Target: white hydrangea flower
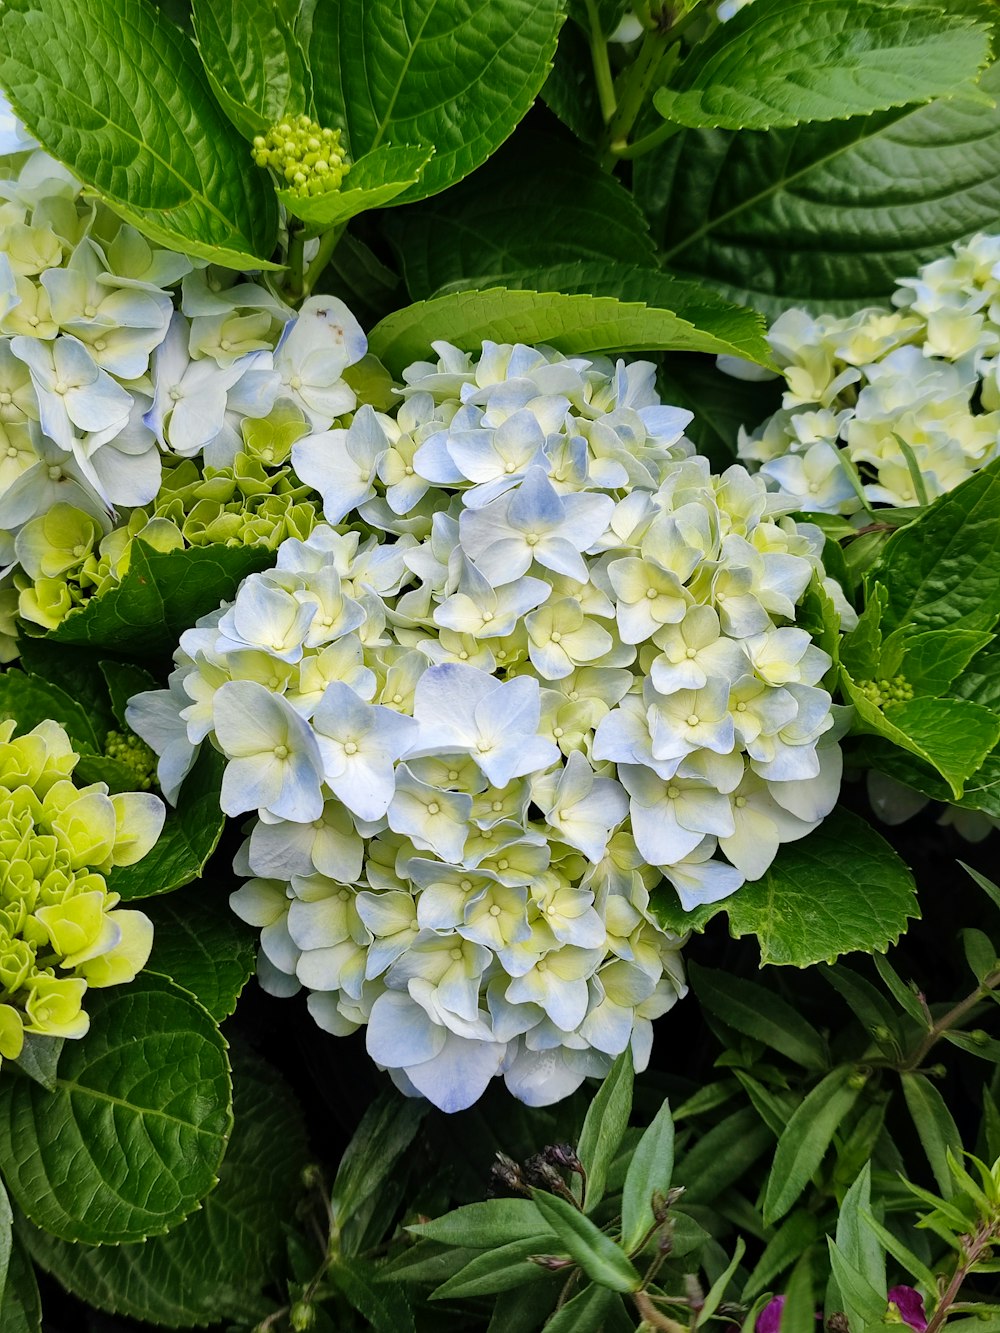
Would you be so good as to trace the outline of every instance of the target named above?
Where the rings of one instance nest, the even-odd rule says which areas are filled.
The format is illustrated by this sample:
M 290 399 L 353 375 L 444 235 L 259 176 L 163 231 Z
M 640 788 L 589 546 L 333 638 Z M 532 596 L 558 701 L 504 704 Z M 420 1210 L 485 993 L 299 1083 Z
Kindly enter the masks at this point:
M 648 1061 L 652 1021 L 685 992 L 679 938 L 657 922 L 657 894 L 675 892 L 685 910 L 724 898 L 764 873 L 783 842 L 802 837 L 834 807 L 841 777 L 831 701 L 821 682 L 831 660 L 795 620 L 809 581 L 822 579 L 822 533 L 781 516 L 763 480 L 736 466 L 715 477 L 682 436 L 690 415 L 657 402 L 651 365 L 564 357 L 550 350 L 488 343 L 476 357 L 439 343 L 436 362 L 410 366 L 397 415 L 361 408 L 349 426 L 320 426 L 294 446 L 295 468 L 324 494 L 328 523 L 279 547 L 274 570 L 246 578 L 233 601 L 183 636 L 170 689 L 133 699 L 129 723 L 157 749 L 172 792 L 194 749 L 208 738 L 226 757 L 224 808 L 258 814 L 235 865 L 254 887 L 234 895 L 234 909 L 262 926 L 261 981 L 275 993 L 306 986 L 314 1020 L 335 1035 L 367 1026 L 368 1051 L 402 1089 L 452 1111 L 473 1103 L 494 1076 L 531 1105 L 557 1101 L 631 1045 L 638 1067 Z M 308 361 L 292 329 L 284 346 L 297 365 Z M 209 355 L 190 363 L 228 373 Z M 208 299 L 192 273 L 191 298 Z
M 1000 455 L 1000 393 L 997 388 L 1000 355 L 1000 237 L 981 234 L 954 246 L 952 254 L 924 265 L 915 277 L 901 279 L 892 299 L 896 310 L 866 308 L 842 318 L 789 309 L 776 320 L 767 335 L 786 382 L 781 409 L 751 432 L 740 430 L 739 457 L 759 464 L 770 485 L 799 510 L 858 516 L 864 508 L 859 489 L 869 505 L 917 506 L 946 493 Z M 738 371 L 720 359 L 720 367 L 734 374 Z

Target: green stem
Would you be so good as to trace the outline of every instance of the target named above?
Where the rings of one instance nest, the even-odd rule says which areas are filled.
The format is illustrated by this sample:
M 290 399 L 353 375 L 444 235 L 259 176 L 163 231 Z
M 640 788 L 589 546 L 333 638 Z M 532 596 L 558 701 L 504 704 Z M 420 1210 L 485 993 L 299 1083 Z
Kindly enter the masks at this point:
M 585 0 L 590 29 L 588 37 L 596 84 L 603 122 L 607 125 L 615 115 L 617 104 L 609 58 L 608 47 L 603 32 L 596 0 Z
M 618 157 L 627 145 L 628 137 L 643 106 L 654 80 L 661 61 L 670 43 L 668 34 L 658 30 L 645 32 L 636 60 L 626 73 L 622 81 L 621 95 L 616 112 L 608 124 L 607 138 L 610 153 Z
M 311 262 L 302 280 L 301 293 L 301 298 L 305 299 L 310 293 L 329 263 L 335 249 L 344 232 L 346 224 L 342 224 L 331 228 L 322 235 L 317 253 Z
M 287 296 L 292 303 L 296 303 L 302 298 L 303 292 L 304 249 L 305 239 L 302 227 L 298 224 L 293 227 L 290 220 L 289 227 L 288 260 L 287 264 L 288 276 Z
M 611 151 L 616 158 L 630 160 L 640 157 L 664 143 L 681 131 L 685 127 L 674 122 L 667 121 L 638 140 L 617 148 L 612 145 Z
M 900 1073 L 910 1072 L 918 1068 L 936 1043 L 943 1035 L 954 1027 L 985 998 L 986 994 L 1000 986 L 1000 969 L 986 976 L 978 988 L 935 1021 L 922 1040 L 906 1060 L 897 1066 Z

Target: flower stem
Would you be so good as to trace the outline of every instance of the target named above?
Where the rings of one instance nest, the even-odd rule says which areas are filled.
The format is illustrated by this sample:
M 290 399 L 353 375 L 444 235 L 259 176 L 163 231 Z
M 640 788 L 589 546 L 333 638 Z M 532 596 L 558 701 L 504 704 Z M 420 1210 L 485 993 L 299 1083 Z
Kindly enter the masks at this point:
M 939 1018 L 935 1020 L 919 1044 L 897 1067 L 900 1073 L 909 1072 L 918 1068 L 936 1043 L 943 1035 L 953 1028 L 993 990 L 1000 986 L 1000 968 L 986 976 L 976 989 Z
M 336 247 L 344 232 L 346 224 L 332 227 L 323 233 L 318 250 L 303 277 L 301 289 L 301 299 L 308 297 L 316 283 L 328 265 Z
M 617 104 L 609 58 L 607 42 L 604 36 L 596 0 L 585 0 L 589 23 L 588 39 L 603 122 L 607 125 L 615 115 Z
M 303 292 L 304 249 L 305 239 L 303 228 L 297 224 L 293 226 L 289 219 L 288 267 L 288 279 L 287 296 L 292 303 L 296 303 L 302 298 Z

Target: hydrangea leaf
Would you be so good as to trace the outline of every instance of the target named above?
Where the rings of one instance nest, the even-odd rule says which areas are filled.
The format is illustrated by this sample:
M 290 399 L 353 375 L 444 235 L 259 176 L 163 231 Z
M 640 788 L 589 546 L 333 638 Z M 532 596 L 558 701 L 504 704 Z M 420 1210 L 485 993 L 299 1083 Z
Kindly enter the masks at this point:
M 71 0 L 16 0 L 0 13 L 0 61 L 3 85 L 17 113 L 40 142 L 118 212 L 155 241 L 222 265 L 238 268 L 269 268 L 277 230 L 277 207 L 273 191 L 263 174 L 249 170 L 246 145 L 214 102 L 193 42 L 146 0 L 90 0 L 83 6 Z
M 232 1321 L 253 1325 L 273 1310 L 262 1290 L 281 1273 L 287 1223 L 291 1223 L 307 1155 L 302 1118 L 296 1102 L 273 1070 L 246 1054 L 234 1051 L 234 1121 L 231 1139 L 219 1171 L 219 1183 L 196 1213 L 165 1236 L 151 1238 L 143 1243 L 108 1246 L 68 1244 L 36 1228 L 28 1230 L 27 1241 L 37 1263 L 57 1276 L 62 1285 L 93 1307 L 161 1325 L 187 1328 Z
M 109 694 L 114 717 L 120 727 L 127 727 L 125 712 L 129 699 L 136 694 L 157 688 L 157 681 L 147 670 L 132 663 L 103 660 L 99 663 L 99 669 L 105 680 Z
M 432 341 L 442 339 L 468 351 L 478 347 L 485 337 L 500 342 L 546 343 L 569 355 L 598 352 L 611 354 L 672 349 L 733 354 L 763 361 L 769 356 L 753 313 L 724 304 L 715 304 L 703 289 L 637 268 L 605 266 L 601 275 L 592 274 L 579 265 L 568 265 L 565 269 L 523 275 L 524 290 L 511 285 L 483 290 L 462 290 L 419 302 L 384 318 L 370 334 L 369 349 L 397 375 L 410 362 L 428 355 Z M 638 291 L 646 278 L 646 298 L 567 292 L 564 287 L 613 285 L 618 277 Z
M 108 730 L 114 727 L 116 719 L 109 697 L 106 680 L 98 663 L 96 654 L 80 648 L 68 654 L 62 646 L 43 637 L 35 638 L 23 633 L 19 639 L 20 665 L 28 674 L 55 685 L 69 695 L 78 704 L 83 706 L 92 724 L 92 729 L 102 741 Z
M 46 719 L 53 719 L 63 726 L 74 745 L 92 753 L 101 751 L 100 739 L 87 708 L 55 684 L 15 668 L 0 673 L 0 717 L 16 719 L 18 733 L 24 733 Z
M 182 888 L 200 876 L 220 837 L 226 820 L 219 807 L 219 797 L 225 761 L 217 751 L 206 745 L 185 781 L 176 808 L 169 809 L 162 833 L 150 852 L 135 865 L 114 867 L 107 877 L 108 887 L 126 900 L 145 898 Z
M 900 641 L 903 651 L 901 672 L 917 694 L 938 696 L 945 693 L 983 647 L 990 643 L 993 636 L 981 631 L 950 628 L 914 633 L 903 632 Z
M 772 316 L 796 303 L 846 314 L 869 302 L 888 302 L 898 278 L 941 254 L 958 237 L 994 228 L 1000 212 L 1000 109 L 944 99 L 926 105 L 756 135 L 691 130 L 635 162 L 635 191 L 672 272 L 706 282 Z M 994 98 L 1000 91 L 1000 66 L 992 66 L 979 85 Z
M 445 198 L 436 198 L 385 218 L 382 225 L 403 271 L 411 298 L 420 299 L 453 282 L 489 274 L 502 280 L 503 275 L 579 260 L 602 266 L 608 262 L 656 265 L 655 250 L 646 222 L 629 192 L 565 131 L 534 123 L 516 136 L 471 178 L 450 190 Z M 532 209 L 524 209 L 524 199 L 532 199 Z
M 315 196 L 302 197 L 289 190 L 278 190 L 278 197 L 290 213 L 310 224 L 324 228 L 345 223 L 355 216 L 370 209 L 385 207 L 399 201 L 399 197 L 411 186 L 417 183 L 434 154 L 433 147 L 381 145 L 352 164 L 342 188 Z
M 869 573 L 870 582 L 879 581 L 889 590 L 889 598 L 884 615 L 885 629 L 911 623 L 923 629 L 991 630 L 1000 615 L 1000 462 L 995 462 L 938 499 L 917 521 L 894 532 L 885 544 L 878 562 Z
M 49 1092 L 55 1089 L 55 1079 L 59 1058 L 64 1045 L 64 1039 L 40 1034 L 25 1033 L 22 1051 L 16 1062 L 17 1068 L 28 1077 L 33 1079 Z
M 120 585 L 73 612 L 47 637 L 55 642 L 88 645 L 141 657 L 170 655 L 180 635 L 200 617 L 232 597 L 243 577 L 272 563 L 272 553 L 260 547 L 209 545 L 162 553 L 137 540 L 133 543 L 130 566 Z
M 792 127 L 807 121 L 837 120 L 946 96 L 974 96 L 972 81 L 989 60 L 990 28 L 931 7 L 908 10 L 866 0 L 755 0 L 696 46 L 654 98 L 656 109 L 668 120 L 691 127 L 761 130 Z
M 892 705 L 886 713 L 869 699 L 844 668 L 842 682 L 846 693 L 856 710 L 858 730 L 880 736 L 928 763 L 944 777 L 955 800 L 962 796 L 964 782 L 976 772 L 1000 738 L 1000 718 L 980 705 L 967 700 L 923 697 Z
M 231 1091 L 226 1044 L 213 1020 L 194 999 L 167 979 L 146 973 L 127 986 L 88 994 L 91 1029 L 83 1040 L 66 1043 L 52 1093 L 25 1077 L 5 1078 L 0 1086 L 0 1144 L 7 1186 L 18 1207 L 37 1225 L 63 1239 L 94 1244 L 118 1244 L 164 1233 L 193 1211 L 214 1186 L 231 1127 Z
M 759 943 L 762 963 L 805 967 L 852 951 L 883 952 L 905 931 L 907 919 L 919 917 L 913 877 L 907 866 L 866 821 L 840 807 L 813 832 L 800 841 L 783 845 L 762 879 L 745 885 L 729 898 L 685 914 L 671 887 L 662 884 L 652 895 L 651 910 L 660 926 L 673 930 L 701 930 L 718 912 L 727 911 L 732 936 L 756 935 Z
M 162 900 L 144 905 L 144 910 L 154 923 L 154 941 L 149 966 L 192 993 L 218 1023 L 231 1014 L 246 983 L 255 972 L 257 936 L 231 910 L 226 892 L 212 892 L 208 886 L 197 885 Z
M 565 14 L 564 0 L 512 0 L 459 10 L 443 0 L 345 0 L 317 6 L 313 14 L 309 57 L 313 73 L 318 119 L 325 125 L 344 126 L 352 159 L 358 160 L 384 143 L 432 145 L 437 152 L 419 179 L 401 198 L 410 201 L 432 195 L 466 176 L 490 156 L 528 111 L 547 76 Z
M 235 127 L 248 139 L 262 133 L 287 115 L 308 114 L 312 108 L 311 78 L 303 49 L 296 34 L 288 7 L 270 0 L 195 0 L 192 6 L 192 17 L 199 50 L 213 94 Z
M 41 1333 L 41 1302 L 33 1267 L 19 1240 L 15 1238 L 11 1247 L 5 1282 L 0 1289 L 0 1299 L 2 1306 L 4 1333 Z
M 8 1195 L 0 1181 L 0 1305 L 4 1305 L 6 1298 L 6 1289 L 14 1241 L 13 1230 L 13 1213 Z

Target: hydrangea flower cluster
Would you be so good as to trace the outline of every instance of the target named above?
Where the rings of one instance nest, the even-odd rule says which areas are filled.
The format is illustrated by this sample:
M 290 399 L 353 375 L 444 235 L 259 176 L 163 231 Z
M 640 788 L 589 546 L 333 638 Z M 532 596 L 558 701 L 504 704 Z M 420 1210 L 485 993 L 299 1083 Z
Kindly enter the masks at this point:
M 804 510 L 854 515 L 868 503 L 905 507 L 928 503 L 997 458 L 1000 446 L 1000 236 L 978 235 L 901 282 L 892 300 L 896 310 L 865 308 L 846 318 L 790 310 L 778 317 L 767 336 L 786 380 L 781 409 L 751 434 L 740 432 L 739 457 L 757 462 L 770 483 Z
M 129 982 L 146 963 L 152 943 L 152 922 L 140 911 L 118 908 L 119 895 L 108 891 L 104 876 L 112 866 L 135 864 L 150 850 L 160 833 L 166 812 L 158 796 L 139 792 L 111 795 L 103 782 L 78 788 L 71 779 L 78 758 L 62 726 L 45 720 L 27 734 L 15 737 L 15 721 L 0 722 L 0 1057 L 17 1059 L 26 1033 L 78 1039 L 88 1031 L 89 1019 L 82 1006 L 88 986 L 103 987 Z
M 842 771 L 830 696 L 819 684 L 832 661 L 795 622 L 798 605 L 820 567 L 821 533 L 780 515 L 762 482 L 737 465 L 715 477 L 682 434 L 692 415 L 658 402 L 652 365 L 565 357 L 548 349 L 485 344 L 479 357 L 436 343 L 437 360 L 409 367 L 396 417 L 363 406 L 346 427 L 292 445 L 294 471 L 322 494 L 327 523 L 279 547 L 275 569 L 246 578 L 235 598 L 182 636 L 168 690 L 135 696 L 128 723 L 159 753 L 162 790 L 173 798 L 206 737 L 227 757 L 221 800 L 226 814 L 255 816 L 235 867 L 250 879 L 231 899 L 237 913 L 261 929 L 260 979 L 269 990 L 286 995 L 306 986 L 315 1021 L 337 1035 L 367 1024 L 368 1051 L 401 1088 L 451 1111 L 471 1104 L 496 1074 L 532 1105 L 560 1099 L 631 1044 L 639 1069 L 648 1061 L 651 1022 L 684 992 L 678 937 L 658 926 L 649 895 L 664 875 L 687 908 L 724 898 L 765 871 L 782 842 L 803 837 L 834 807 Z
M 339 129 L 324 128 L 304 114 L 292 120 L 281 122 L 253 140 L 253 159 L 259 167 L 269 167 L 279 175 L 283 185 L 298 196 L 309 197 L 338 190 L 349 168 L 341 144 L 341 133 Z
M 325 431 L 357 402 L 342 373 L 366 353 L 365 335 L 341 301 L 314 297 L 296 314 L 279 295 L 263 285 L 156 246 L 83 191 L 81 183 L 41 151 L 12 119 L 0 137 L 0 572 L 0 609 L 6 622 L 18 604 L 18 593 L 39 580 L 64 580 L 57 588 L 44 583 L 27 601 L 50 627 L 78 600 L 62 576 L 78 569 L 77 595 L 93 586 L 93 565 L 103 562 L 99 581 L 113 575 L 125 544 L 151 515 L 129 519 L 128 512 L 162 501 L 153 517 L 177 494 L 161 496 L 164 458 L 181 457 L 207 469 L 204 489 L 185 511 L 187 542 L 192 532 L 212 529 L 203 540 L 229 539 L 278 541 L 305 528 L 301 509 L 284 525 L 292 484 L 271 474 L 282 459 L 266 456 L 277 445 L 287 455 L 291 437 Z M 58 506 L 60 527 L 94 537 L 72 543 L 84 551 L 57 573 L 29 572 L 18 590 L 9 578 L 26 548 L 36 554 L 43 544 L 37 523 L 17 551 L 18 534 Z M 240 507 L 249 519 L 234 518 L 231 503 L 247 478 L 272 496 Z M 193 485 L 199 478 L 191 468 L 173 479 L 182 486 Z M 153 542 L 169 539 L 161 525 L 142 534 Z M 16 654 L 6 633 L 0 651 L 4 661 Z M 219 478 L 228 469 L 232 485 L 227 496 Z M 124 512 L 130 531 L 112 532 Z M 100 550 L 101 539 L 110 536 L 110 549 Z

